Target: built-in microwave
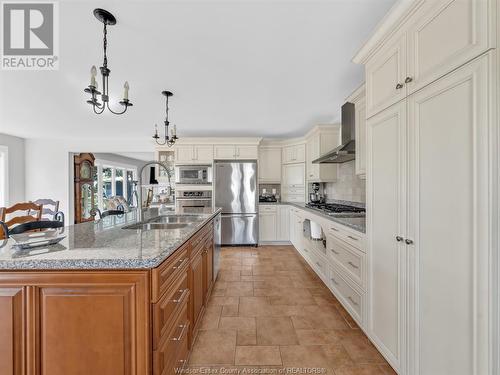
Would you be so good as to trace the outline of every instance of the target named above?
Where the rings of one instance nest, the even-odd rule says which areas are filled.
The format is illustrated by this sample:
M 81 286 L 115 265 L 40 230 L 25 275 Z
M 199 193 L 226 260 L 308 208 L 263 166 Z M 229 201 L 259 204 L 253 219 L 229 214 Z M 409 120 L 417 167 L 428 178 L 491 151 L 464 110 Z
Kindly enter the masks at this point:
M 176 184 L 212 184 L 212 165 L 177 165 L 175 168 L 175 180 Z

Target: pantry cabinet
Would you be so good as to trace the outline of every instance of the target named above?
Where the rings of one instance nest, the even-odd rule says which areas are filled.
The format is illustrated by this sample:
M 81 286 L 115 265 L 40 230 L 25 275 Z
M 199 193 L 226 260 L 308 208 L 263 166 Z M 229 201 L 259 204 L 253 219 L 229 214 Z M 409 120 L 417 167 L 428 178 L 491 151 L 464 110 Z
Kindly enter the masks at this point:
M 283 147 L 282 156 L 282 164 L 297 163 L 304 163 L 305 161 L 306 146 L 302 142 L 302 144 L 291 145 Z
M 299 163 L 297 164 L 291 164 L 283 165 L 283 174 L 282 193 L 284 201 L 298 203 L 305 201 L 305 163 Z
M 314 131 L 306 140 L 306 180 L 309 182 L 334 182 L 337 178 L 337 164 L 313 164 L 312 161 L 318 158 L 325 153 L 340 145 L 340 130 L 338 126 L 331 126 L 332 129 L 327 130 L 323 128 Z
M 494 20 L 489 14 L 494 14 L 493 1 L 455 0 L 422 1 L 417 5 L 413 15 L 406 23 L 402 24 L 366 62 L 355 57 L 354 61 L 365 62 L 367 115 L 370 117 L 469 61 L 494 46 L 494 37 L 491 31 Z
M 264 183 L 281 183 L 281 163 L 282 151 L 280 147 L 260 147 L 259 152 L 259 163 L 258 176 L 259 182 Z
M 211 145 L 179 145 L 175 147 L 175 163 L 212 163 L 214 157 L 213 146 Z

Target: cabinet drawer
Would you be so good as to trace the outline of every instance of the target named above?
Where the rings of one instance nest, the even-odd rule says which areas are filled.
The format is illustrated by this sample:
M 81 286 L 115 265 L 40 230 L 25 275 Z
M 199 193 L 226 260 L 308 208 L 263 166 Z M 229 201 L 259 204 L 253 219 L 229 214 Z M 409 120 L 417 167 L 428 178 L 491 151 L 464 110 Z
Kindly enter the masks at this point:
M 310 259 L 313 268 L 320 278 L 327 281 L 328 273 L 327 263 L 325 259 L 319 255 L 314 252 L 316 251 L 311 251 Z
M 277 212 L 277 206 L 275 205 L 259 205 L 259 211 L 264 212 Z
M 330 225 L 329 230 L 329 234 L 334 237 L 347 243 L 359 250 L 365 253 L 364 242 L 364 235 L 345 230 L 339 226 L 335 225 Z
M 158 303 L 153 305 L 153 349 L 157 348 L 160 340 L 171 328 L 178 313 L 180 308 L 186 304 L 189 298 L 188 277 L 187 270 L 180 275 L 179 279 L 175 280 L 173 286 L 161 298 Z
M 327 253 L 329 257 L 339 264 L 339 266 L 343 267 L 350 277 L 362 287 L 364 287 L 364 279 L 363 275 L 364 269 L 365 254 L 336 239 L 332 236 L 328 236 L 327 241 Z
M 174 325 L 167 335 L 162 337 L 159 348 L 153 352 L 153 367 L 154 375 L 173 375 L 175 372 L 175 368 L 182 367 L 183 364 L 178 363 L 180 354 L 184 355 L 183 351 L 187 344 L 187 339 L 189 328 L 189 324 L 187 312 L 187 303 L 185 303 Z
M 153 303 L 157 302 L 165 291 L 168 290 L 172 283 L 185 269 L 189 262 L 189 244 L 185 244 L 166 260 L 158 267 L 152 270 L 152 301 Z
M 359 292 L 352 286 L 349 283 L 341 274 L 336 268 L 330 267 L 330 285 L 332 289 L 338 293 L 337 297 L 343 301 L 346 308 L 351 314 L 356 321 L 362 325 L 362 322 L 364 298 L 363 293 Z

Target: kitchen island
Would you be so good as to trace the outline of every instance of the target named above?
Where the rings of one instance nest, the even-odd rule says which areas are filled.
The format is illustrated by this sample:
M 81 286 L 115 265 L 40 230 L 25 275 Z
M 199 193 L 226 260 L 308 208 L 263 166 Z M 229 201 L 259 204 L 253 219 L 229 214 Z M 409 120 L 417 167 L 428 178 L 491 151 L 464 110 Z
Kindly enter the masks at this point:
M 16 250 L 12 238 L 0 243 L 0 358 L 0 374 L 17 374 L 63 375 L 72 374 L 128 374 L 132 375 L 159 374 L 170 374 L 185 364 L 195 335 L 209 297 L 214 279 L 214 226 L 219 210 L 211 210 L 203 214 L 154 216 L 138 224 L 134 212 L 120 216 L 111 216 L 94 223 L 79 224 L 64 228 L 65 239 L 59 244 L 27 250 Z

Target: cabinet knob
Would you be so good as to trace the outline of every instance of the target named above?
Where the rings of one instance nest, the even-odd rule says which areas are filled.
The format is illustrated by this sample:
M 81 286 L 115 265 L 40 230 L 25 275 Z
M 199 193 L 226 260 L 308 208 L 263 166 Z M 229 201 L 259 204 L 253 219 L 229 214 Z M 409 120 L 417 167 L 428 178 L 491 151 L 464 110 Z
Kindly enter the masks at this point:
M 404 239 L 404 238 L 400 236 L 396 236 L 396 241 L 399 242 L 403 241 Z
M 397 83 L 396 88 L 396 90 L 402 89 L 403 88 L 403 84 L 399 83 Z
M 413 81 L 413 78 L 411 77 L 406 77 L 405 82 L 405 83 L 409 83 Z
M 406 239 L 405 242 L 408 246 L 409 245 L 413 244 L 413 241 L 409 239 Z

